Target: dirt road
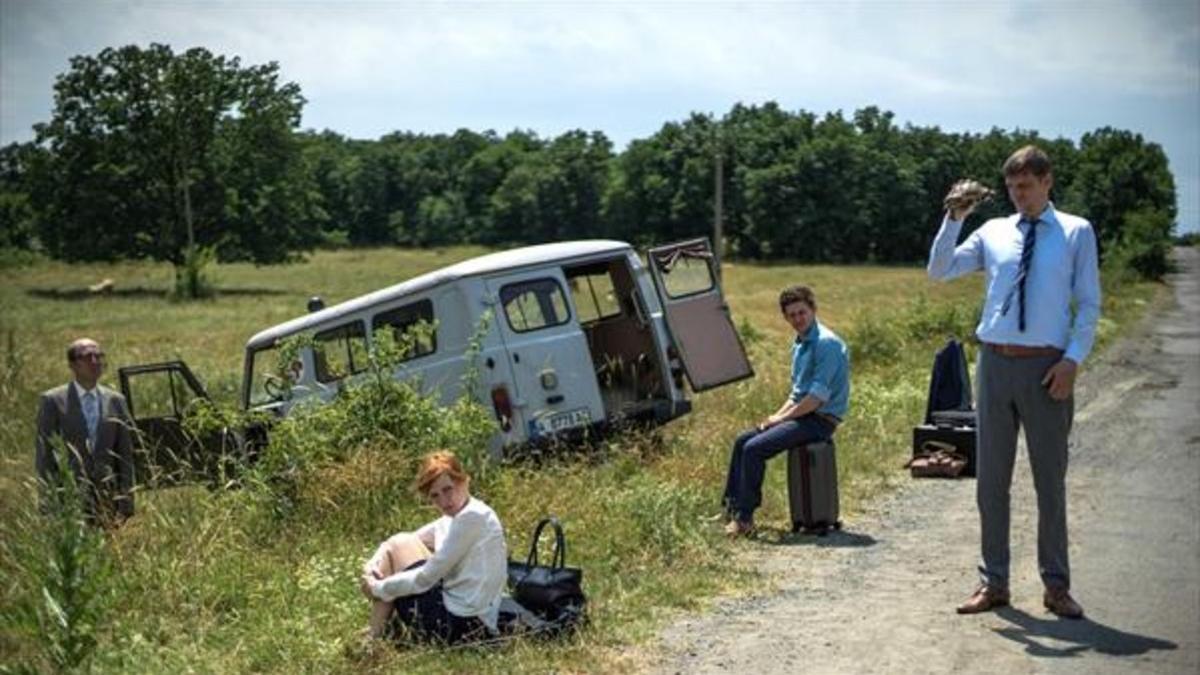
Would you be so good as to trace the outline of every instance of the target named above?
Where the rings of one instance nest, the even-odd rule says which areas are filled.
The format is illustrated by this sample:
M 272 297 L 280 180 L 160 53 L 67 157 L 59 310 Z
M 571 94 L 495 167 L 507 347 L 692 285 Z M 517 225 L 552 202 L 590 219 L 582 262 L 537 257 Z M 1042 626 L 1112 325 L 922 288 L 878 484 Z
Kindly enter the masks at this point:
M 1147 319 L 1125 339 L 1089 363 L 1079 381 L 1068 484 L 1073 592 L 1088 614 L 1083 621 L 1059 620 L 1042 609 L 1035 548 L 1036 508 L 1027 458 L 1021 449 L 1013 487 L 1013 606 L 994 613 L 962 617 L 952 609 L 973 589 L 978 551 L 978 523 L 974 503 L 974 481 L 914 481 L 847 523 L 847 531 L 824 538 L 802 537 L 784 545 L 747 541 L 748 555 L 778 581 L 769 596 L 723 601 L 707 613 L 682 618 L 664 632 L 656 665 L 661 672 L 880 673 L 914 672 L 1095 673 L 1200 673 L 1200 250 L 1177 250 L 1180 272 L 1170 277 L 1175 303 Z

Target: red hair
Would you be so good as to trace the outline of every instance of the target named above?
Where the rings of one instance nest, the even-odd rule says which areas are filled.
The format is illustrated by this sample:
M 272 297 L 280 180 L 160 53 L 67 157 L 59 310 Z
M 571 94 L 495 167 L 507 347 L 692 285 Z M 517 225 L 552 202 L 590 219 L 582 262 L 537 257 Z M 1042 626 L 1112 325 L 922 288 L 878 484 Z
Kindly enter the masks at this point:
M 423 458 L 414 483 L 415 490 L 423 496 L 427 495 L 432 485 L 443 475 L 448 475 L 455 484 L 461 484 L 469 481 L 469 477 L 459 460 L 453 452 L 446 450 L 437 450 L 427 455 Z

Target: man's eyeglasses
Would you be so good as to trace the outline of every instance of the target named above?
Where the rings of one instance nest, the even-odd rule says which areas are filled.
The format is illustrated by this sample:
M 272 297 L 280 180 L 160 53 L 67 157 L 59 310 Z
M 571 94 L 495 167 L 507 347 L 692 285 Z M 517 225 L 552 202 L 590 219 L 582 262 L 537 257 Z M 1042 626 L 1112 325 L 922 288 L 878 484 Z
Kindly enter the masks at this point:
M 80 354 L 76 355 L 74 360 L 79 361 L 88 361 L 105 362 L 105 354 L 102 352 L 90 352 L 88 353 Z

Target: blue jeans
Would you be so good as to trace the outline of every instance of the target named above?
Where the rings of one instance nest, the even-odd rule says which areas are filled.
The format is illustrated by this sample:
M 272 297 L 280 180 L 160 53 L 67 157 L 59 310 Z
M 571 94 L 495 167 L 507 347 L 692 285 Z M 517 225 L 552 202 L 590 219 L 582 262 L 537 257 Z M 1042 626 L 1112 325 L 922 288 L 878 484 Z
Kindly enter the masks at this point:
M 800 418 L 783 422 L 764 431 L 756 429 L 747 430 L 737 437 L 733 445 L 723 501 L 723 505 L 732 516 L 743 522 L 751 522 L 754 511 L 761 505 L 761 490 L 765 474 L 766 462 L 771 458 L 788 449 L 809 443 L 831 440 L 835 425 L 813 413 Z

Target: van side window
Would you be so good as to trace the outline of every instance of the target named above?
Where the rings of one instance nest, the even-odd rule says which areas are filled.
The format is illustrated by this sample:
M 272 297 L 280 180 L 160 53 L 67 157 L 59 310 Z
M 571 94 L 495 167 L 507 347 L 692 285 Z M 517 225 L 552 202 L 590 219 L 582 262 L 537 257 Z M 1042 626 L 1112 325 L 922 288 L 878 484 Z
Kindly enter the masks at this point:
M 436 334 L 436 324 L 434 320 L 433 303 L 429 300 L 423 300 L 378 314 L 372 318 L 372 334 L 374 335 L 382 328 L 389 328 L 396 343 L 404 348 L 402 360 L 409 360 L 435 352 L 437 347 Z
M 581 323 L 585 324 L 620 315 L 621 310 L 614 284 L 606 264 L 571 269 L 566 271 L 568 286 Z
M 510 327 L 517 332 L 526 332 L 565 323 L 571 318 L 563 292 L 557 281 L 551 278 L 544 278 L 506 285 L 500 289 L 500 298 Z
M 323 383 L 334 381 L 364 371 L 368 367 L 367 346 L 362 322 L 356 321 L 319 333 L 315 336 L 314 355 L 317 380 Z

